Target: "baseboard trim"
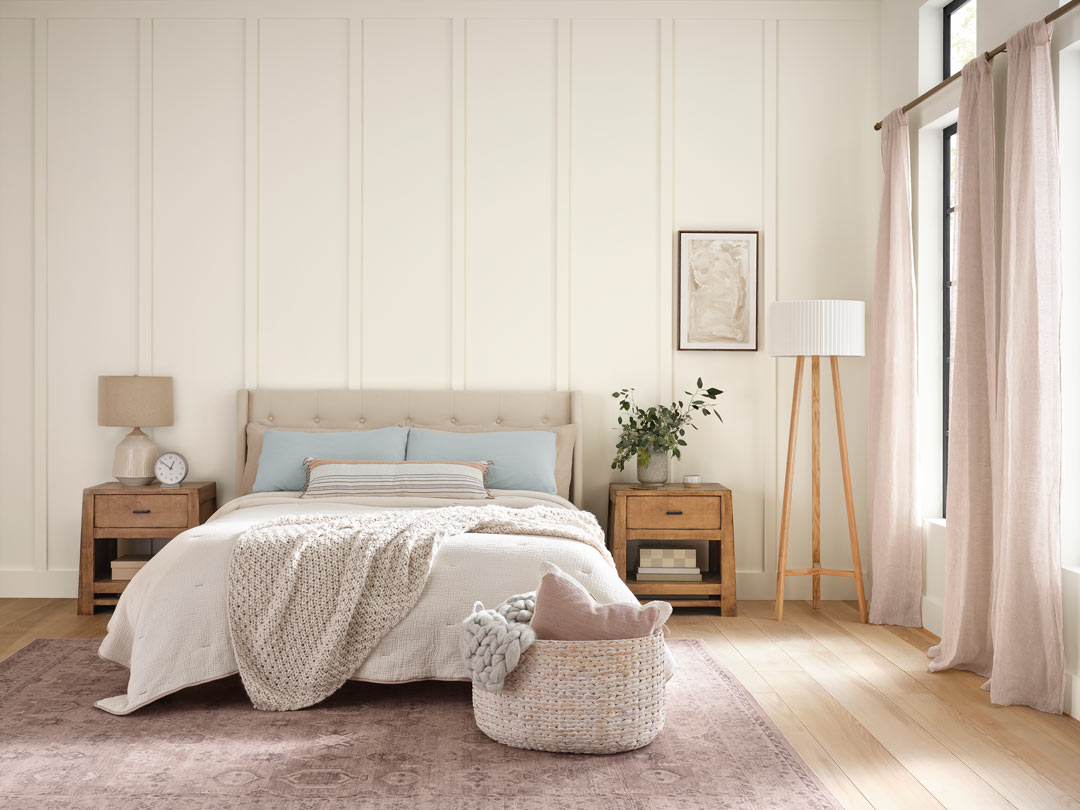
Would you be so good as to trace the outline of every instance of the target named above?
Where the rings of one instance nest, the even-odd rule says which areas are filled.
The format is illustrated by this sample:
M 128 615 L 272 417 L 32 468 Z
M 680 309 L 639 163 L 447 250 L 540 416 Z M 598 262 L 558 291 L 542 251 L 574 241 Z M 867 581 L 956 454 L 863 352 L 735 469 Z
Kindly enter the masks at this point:
M 42 571 L 32 570 L 0 570 L 0 598 L 76 598 L 78 590 L 78 570 L 71 569 Z
M 1066 670 L 1065 677 L 1064 702 L 1064 712 L 1074 718 L 1080 719 L 1077 715 L 1080 715 L 1080 675 L 1071 673 Z
M 923 627 L 941 638 L 943 627 L 943 604 L 938 600 L 924 596 L 922 599 L 922 613 Z

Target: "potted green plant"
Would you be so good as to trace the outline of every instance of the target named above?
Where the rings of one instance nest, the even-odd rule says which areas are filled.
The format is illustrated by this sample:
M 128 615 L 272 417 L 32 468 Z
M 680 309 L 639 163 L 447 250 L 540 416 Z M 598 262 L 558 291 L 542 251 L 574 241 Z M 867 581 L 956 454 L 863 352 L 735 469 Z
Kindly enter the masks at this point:
M 723 421 L 715 408 L 716 398 L 723 393 L 719 388 L 704 388 L 702 379 L 698 378 L 696 392 L 685 392 L 689 400 L 672 402 L 670 406 L 660 405 L 642 409 L 634 402 L 634 388 L 623 389 L 612 393 L 612 397 L 618 400 L 621 413 L 618 418 L 619 437 L 617 443 L 617 452 L 611 464 L 612 469 L 623 470 L 626 462 L 636 455 L 638 481 L 644 484 L 664 484 L 669 478 L 669 457 L 681 458 L 681 448 L 688 445 L 684 438 L 687 426 L 697 430 L 693 420 L 698 413 L 707 416 L 715 415 L 719 421 Z

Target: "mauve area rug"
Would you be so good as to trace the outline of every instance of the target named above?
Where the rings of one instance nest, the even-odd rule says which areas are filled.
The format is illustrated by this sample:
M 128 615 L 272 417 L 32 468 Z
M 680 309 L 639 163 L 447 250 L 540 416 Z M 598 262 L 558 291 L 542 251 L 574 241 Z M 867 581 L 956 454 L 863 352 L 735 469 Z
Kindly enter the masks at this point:
M 117 718 L 92 707 L 93 700 L 124 692 L 127 671 L 97 658 L 97 640 L 37 640 L 0 664 L 0 807 L 22 810 L 310 810 L 373 808 L 380 810 L 770 810 L 839 810 L 834 800 L 751 697 L 696 639 L 673 639 L 669 643 L 679 668 L 668 688 L 666 725 L 654 743 L 637 751 L 608 756 L 551 754 L 510 748 L 489 740 L 473 723 L 469 684 L 431 682 L 386 686 L 351 682 L 325 703 L 300 712 L 278 713 L 254 711 L 237 677 L 189 688 L 129 715 Z

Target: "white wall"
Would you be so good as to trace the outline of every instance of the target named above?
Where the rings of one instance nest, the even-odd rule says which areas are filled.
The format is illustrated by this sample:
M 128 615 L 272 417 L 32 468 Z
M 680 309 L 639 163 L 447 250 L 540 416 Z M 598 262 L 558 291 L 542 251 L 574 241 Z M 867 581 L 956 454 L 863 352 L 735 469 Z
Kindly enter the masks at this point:
M 109 477 L 112 451 L 124 432 L 95 425 L 97 374 L 156 373 L 175 377 L 176 425 L 154 431 L 158 445 L 185 453 L 195 479 L 217 480 L 222 501 L 233 494 L 233 396 L 242 386 L 321 386 L 582 389 L 585 393 L 587 505 L 604 518 L 614 436 L 611 390 L 635 385 L 642 401 L 673 397 L 699 377 L 723 389 L 723 423 L 704 426 L 673 473 L 697 472 L 733 487 L 740 597 L 768 599 L 774 586 L 776 519 L 793 365 L 759 352 L 674 352 L 674 234 L 679 228 L 762 230 L 761 339 L 764 348 L 766 302 L 781 296 L 869 298 L 879 181 L 877 139 L 869 127 L 878 108 L 878 2 L 574 2 L 250 0 L 0 2 L 0 337 L 0 453 L 0 595 L 74 595 L 80 491 Z M 824 393 L 824 557 L 827 566 L 847 566 L 846 530 L 827 380 Z M 866 362 L 855 358 L 841 363 L 860 526 L 864 526 Z M 803 442 L 791 564 L 808 561 L 808 451 Z M 825 596 L 852 596 L 848 580 L 826 582 Z M 808 582 L 790 584 L 792 597 L 808 597 Z
M 913 135 L 914 201 L 920 288 L 921 378 L 932 393 L 932 403 L 921 411 L 922 448 L 940 448 L 940 314 L 941 128 L 944 122 L 954 121 L 960 90 L 958 82 L 909 114 Z M 882 77 L 881 113 L 905 103 L 940 81 L 940 7 L 946 3 L 936 0 L 883 0 L 881 13 Z M 1080 706 L 1080 503 L 1068 494 L 1075 492 L 1080 476 L 1080 433 L 1068 419 L 1064 427 L 1062 522 L 1062 573 L 1067 667 L 1066 710 L 1075 715 Z M 1063 177 L 1063 223 L 1074 222 L 1080 213 L 1080 155 L 1076 149 L 1080 124 L 1080 13 L 1072 13 L 1056 22 L 1052 42 L 1058 91 Z M 1019 29 L 1064 4 L 1050 0 L 978 0 L 977 52 L 994 49 Z M 939 634 L 945 586 L 945 533 L 943 520 L 927 520 L 924 531 L 924 625 Z M 1080 345 L 1075 318 L 1063 319 L 1063 412 L 1072 414 L 1080 404 Z M 925 515 L 940 518 L 940 456 L 932 456 L 936 449 L 924 454 L 924 478 L 932 495 Z M 998 144 L 1002 142 L 1008 54 L 995 59 Z M 1063 228 L 1063 268 L 1075 267 L 1080 258 L 1080 244 L 1073 229 Z M 1064 273 L 1065 311 L 1080 307 L 1080 289 L 1073 274 Z

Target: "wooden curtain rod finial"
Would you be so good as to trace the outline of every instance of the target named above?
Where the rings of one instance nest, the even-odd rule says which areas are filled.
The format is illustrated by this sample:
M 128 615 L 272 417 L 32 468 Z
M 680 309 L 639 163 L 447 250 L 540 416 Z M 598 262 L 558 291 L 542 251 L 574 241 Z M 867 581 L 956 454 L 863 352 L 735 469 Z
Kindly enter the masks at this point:
M 961 73 L 957 72 L 936 85 L 901 108 L 905 113 L 946 87 L 959 77 Z M 1048 24 L 1070 12 L 1080 6 L 1080 0 L 1072 0 L 1049 14 L 1044 18 L 1044 22 Z M 992 50 L 983 53 L 988 62 L 1001 53 L 1006 52 L 1007 43 L 1003 43 Z M 878 121 L 873 128 L 876 132 L 881 130 L 884 121 Z

